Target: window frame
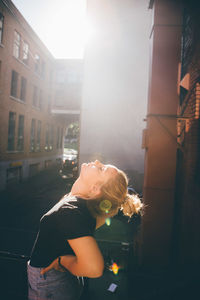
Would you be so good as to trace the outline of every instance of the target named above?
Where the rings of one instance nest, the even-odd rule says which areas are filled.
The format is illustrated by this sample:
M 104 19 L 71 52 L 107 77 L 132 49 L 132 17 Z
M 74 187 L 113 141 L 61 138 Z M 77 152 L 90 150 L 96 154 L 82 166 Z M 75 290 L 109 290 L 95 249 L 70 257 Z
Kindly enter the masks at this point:
M 38 120 L 37 122 L 37 126 L 36 141 L 36 151 L 40 151 L 41 149 L 41 138 L 42 124 L 41 120 Z
M 16 123 L 16 112 L 9 111 L 11 112 L 9 112 L 8 125 L 8 134 L 7 147 L 7 151 L 14 151 L 15 149 L 15 139 Z M 11 114 L 14 117 L 12 118 L 11 119 Z
M 57 135 L 56 148 L 59 149 L 60 147 L 60 127 L 57 127 Z
M 14 38 L 13 51 L 13 55 L 16 59 L 20 59 L 20 51 L 21 41 L 21 37 L 20 33 L 16 30 L 14 32 Z
M 25 41 L 23 41 L 23 45 L 22 50 L 23 51 L 22 56 L 22 60 L 24 64 L 28 65 L 29 61 L 29 44 Z
M 61 130 L 60 139 L 60 146 L 59 144 L 60 148 L 61 150 L 63 146 L 63 138 L 64 130 L 62 126 Z
M 4 24 L 4 16 L 0 11 L 0 44 L 2 44 L 3 38 Z
M 24 115 L 19 115 L 18 120 L 18 128 L 17 143 L 17 150 L 19 151 L 23 151 L 24 149 L 24 118 L 25 120 Z M 22 121 L 22 122 L 20 121 L 21 119 Z
M 43 100 L 43 91 L 40 89 L 38 92 L 39 96 L 38 94 L 38 107 L 41 111 L 42 110 Z
M 45 151 L 49 151 L 50 137 L 50 128 L 49 124 L 46 124 L 45 139 Z
M 12 70 L 11 77 L 11 81 L 10 94 L 11 96 L 17 98 L 18 90 L 18 80 L 19 76 L 18 72 L 17 72 L 14 70 Z M 14 78 L 15 76 L 16 73 L 16 78 Z
M 21 83 L 20 96 L 20 100 L 24 102 L 26 101 L 26 95 L 27 83 L 27 79 L 25 77 L 21 76 Z
M 38 107 L 38 93 L 39 91 L 37 86 L 35 85 L 33 85 L 33 90 L 32 103 L 33 107 Z
M 40 70 L 41 58 L 39 54 L 37 52 L 34 57 L 35 61 L 35 64 L 34 69 L 37 74 L 40 74 Z
M 50 132 L 49 136 L 50 134 L 49 139 L 49 150 L 52 151 L 53 150 L 54 142 L 54 128 L 53 123 L 50 127 Z
M 36 133 L 35 135 L 36 131 L 36 119 L 32 118 L 31 122 L 30 137 L 30 152 L 35 152 L 36 147 L 35 146 L 36 138 L 35 140 Z

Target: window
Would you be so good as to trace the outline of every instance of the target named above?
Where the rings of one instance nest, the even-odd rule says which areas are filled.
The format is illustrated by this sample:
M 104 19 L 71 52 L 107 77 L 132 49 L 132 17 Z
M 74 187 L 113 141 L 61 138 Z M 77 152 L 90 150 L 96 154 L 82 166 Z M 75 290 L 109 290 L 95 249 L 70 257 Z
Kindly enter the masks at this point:
M 41 77 L 44 78 L 45 76 L 45 70 L 46 66 L 44 61 L 42 61 L 41 68 Z
M 35 119 L 32 119 L 31 125 L 31 129 L 30 142 L 30 151 L 35 151 L 35 129 L 36 123 Z
M 60 148 L 62 148 L 63 144 L 63 127 L 61 130 L 60 143 Z
M 16 71 L 12 70 L 11 85 L 11 96 L 16 97 L 17 97 L 17 93 L 18 77 L 18 73 Z
M 19 115 L 18 130 L 17 148 L 18 151 L 22 151 L 24 148 L 24 117 L 23 115 Z
M 52 150 L 53 149 L 54 137 L 54 130 L 53 125 L 51 125 L 50 132 L 50 137 L 49 150 Z
M 4 17 L 0 12 L 0 43 L 2 43 L 3 37 L 3 27 L 4 21 Z
M 35 107 L 40 109 L 40 110 L 42 109 L 43 99 L 43 94 L 42 90 L 39 90 L 38 87 L 34 86 L 33 87 L 33 92 L 32 105 Z
M 21 38 L 20 34 L 16 31 L 14 33 L 14 40 L 13 55 L 17 58 L 19 58 L 20 54 L 20 44 Z
M 57 131 L 57 137 L 56 148 L 59 149 L 60 141 L 60 129 L 58 126 Z
M 38 103 L 38 89 L 35 85 L 33 88 L 33 97 L 32 102 L 33 106 L 37 107 Z
M 42 90 L 40 90 L 39 95 L 39 99 L 38 106 L 40 110 L 42 109 L 43 95 Z
M 22 61 L 26 64 L 28 64 L 29 54 L 29 46 L 24 40 L 23 42 L 23 50 Z
M 22 77 L 21 78 L 21 86 L 20 99 L 25 102 L 26 98 L 25 100 L 26 96 L 26 85 L 27 83 L 26 78 Z
M 14 184 L 17 183 L 21 182 L 22 178 L 22 167 L 20 166 L 18 167 L 16 167 L 8 168 L 6 174 L 6 181 L 7 187 L 8 187 L 14 183 Z
M 49 126 L 47 123 L 46 130 L 45 143 L 45 150 L 48 151 L 49 149 Z
M 7 149 L 8 151 L 12 151 L 14 150 L 15 142 L 15 129 L 16 117 L 16 113 L 12 112 L 9 112 L 9 116 L 8 133 L 8 144 Z
M 39 119 L 37 126 L 37 131 L 36 146 L 36 150 L 39 151 L 40 151 L 41 143 L 41 122 Z
M 37 54 L 35 54 L 35 72 L 39 74 L 40 72 L 40 56 Z

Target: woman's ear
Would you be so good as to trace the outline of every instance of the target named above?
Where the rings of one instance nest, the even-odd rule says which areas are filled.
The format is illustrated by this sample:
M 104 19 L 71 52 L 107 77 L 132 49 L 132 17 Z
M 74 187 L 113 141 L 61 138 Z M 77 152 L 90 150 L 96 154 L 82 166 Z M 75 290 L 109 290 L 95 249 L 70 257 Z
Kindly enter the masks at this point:
M 90 195 L 93 199 L 93 196 L 95 198 L 99 196 L 100 196 L 101 192 L 101 190 L 100 185 L 96 184 L 94 184 L 91 188 Z

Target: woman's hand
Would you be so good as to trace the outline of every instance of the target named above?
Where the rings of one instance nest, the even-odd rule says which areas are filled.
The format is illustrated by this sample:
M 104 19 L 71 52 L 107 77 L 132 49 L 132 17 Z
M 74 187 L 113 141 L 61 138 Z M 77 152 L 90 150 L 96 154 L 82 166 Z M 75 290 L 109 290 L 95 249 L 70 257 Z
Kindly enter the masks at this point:
M 45 274 L 47 272 L 52 269 L 54 269 L 58 271 L 65 272 L 66 270 L 66 264 L 65 266 L 61 266 L 59 263 L 59 257 L 57 258 L 47 267 L 42 269 L 40 273 L 41 273 L 41 275 Z M 65 255 L 65 260 L 66 262 L 70 262 L 75 259 L 75 256 L 71 255 L 67 255 L 66 257 Z

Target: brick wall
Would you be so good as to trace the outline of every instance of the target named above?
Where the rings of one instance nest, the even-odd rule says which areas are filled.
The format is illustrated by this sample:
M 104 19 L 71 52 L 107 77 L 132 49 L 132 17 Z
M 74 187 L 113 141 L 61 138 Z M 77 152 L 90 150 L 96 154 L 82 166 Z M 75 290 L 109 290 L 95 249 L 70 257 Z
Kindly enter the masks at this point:
M 177 258 L 180 264 L 181 263 L 195 264 L 200 262 L 200 240 L 199 233 L 200 223 L 199 219 L 200 209 L 200 133 L 200 116 L 199 112 L 200 98 L 200 56 L 199 52 L 200 46 L 200 41 L 197 37 L 198 26 L 199 22 L 198 17 L 194 11 L 196 7 L 190 8 L 187 14 L 189 14 L 193 24 L 190 31 L 192 32 L 191 37 L 192 38 L 191 43 L 192 54 L 187 60 L 187 67 L 185 71 L 190 74 L 190 86 L 184 99 L 179 107 L 180 117 L 183 118 L 178 124 L 180 136 L 179 136 L 178 141 L 182 147 L 182 159 L 177 162 L 179 165 L 177 179 L 177 207 L 176 215 L 178 227 L 177 234 L 177 241 L 176 245 L 178 253 Z

